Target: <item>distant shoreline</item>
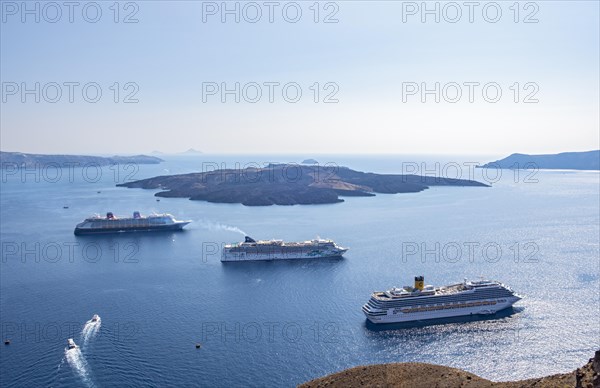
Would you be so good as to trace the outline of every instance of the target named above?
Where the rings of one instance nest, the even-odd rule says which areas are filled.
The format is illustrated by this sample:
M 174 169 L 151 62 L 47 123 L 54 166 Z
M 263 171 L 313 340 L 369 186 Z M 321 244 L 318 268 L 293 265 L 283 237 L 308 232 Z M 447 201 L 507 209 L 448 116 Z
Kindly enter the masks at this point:
M 109 157 L 82 155 L 62 155 L 40 154 L 31 154 L 25 153 L 0 151 L 0 158 L 1 168 L 24 167 L 44 167 L 48 166 L 57 167 L 82 167 L 94 165 L 95 166 L 107 166 L 117 164 L 159 164 L 165 160 L 152 156 L 143 155 L 125 156 L 115 156 Z
M 568 152 L 553 154 L 532 155 L 515 153 L 505 158 L 476 167 L 478 168 L 512 169 L 561 170 L 576 170 L 591 171 L 600 170 L 600 150 L 583 152 Z

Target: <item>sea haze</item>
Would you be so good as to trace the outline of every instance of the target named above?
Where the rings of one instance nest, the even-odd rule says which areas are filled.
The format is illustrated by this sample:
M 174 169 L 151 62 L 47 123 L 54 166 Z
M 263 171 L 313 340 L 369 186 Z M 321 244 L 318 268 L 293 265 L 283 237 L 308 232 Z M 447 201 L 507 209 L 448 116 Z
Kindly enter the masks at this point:
M 421 161 L 427 161 L 430 175 L 443 170 L 452 178 L 460 165 L 463 178 L 492 183 L 492 187 L 434 187 L 419 193 L 346 198 L 344 203 L 329 205 L 251 207 L 167 198 L 157 201 L 153 191 L 114 187 L 125 180 L 197 171 L 222 166 L 235 169 L 235 164 L 299 161 L 305 156 L 170 156 L 160 165 L 103 167 L 99 179 L 94 168 L 57 171 L 50 170 L 27 174 L 3 172 L 0 199 L 2 258 L 0 265 L 0 308 L 3 340 L 10 337 L 12 344 L 0 346 L 0 386 L 115 386 L 127 381 L 135 385 L 290 386 L 356 365 L 395 362 L 427 362 L 461 368 L 492 380 L 513 380 L 571 371 L 585 363 L 600 345 L 599 300 L 600 280 L 599 255 L 600 195 L 598 171 L 503 171 L 496 182 L 497 171 L 468 168 L 463 162 L 484 163 L 495 158 L 449 157 L 313 156 L 320 162 L 380 173 L 422 172 Z M 427 284 L 441 285 L 481 276 L 503 281 L 525 298 L 516 304 L 514 313 L 487 320 L 376 330 L 366 324 L 361 308 L 373 291 L 411 284 L 414 275 L 424 275 Z M 217 252 L 221 244 L 243 240 L 244 233 L 258 239 L 306 240 L 319 236 L 351 248 L 342 260 L 221 263 Z M 75 224 L 93 213 L 131 214 L 135 209 L 144 213 L 169 212 L 177 218 L 194 220 L 182 233 L 76 237 L 72 234 Z M 81 348 L 76 352 L 65 352 L 66 340 L 71 336 Z M 88 322 L 94 313 L 101 316 L 101 325 L 93 328 Z

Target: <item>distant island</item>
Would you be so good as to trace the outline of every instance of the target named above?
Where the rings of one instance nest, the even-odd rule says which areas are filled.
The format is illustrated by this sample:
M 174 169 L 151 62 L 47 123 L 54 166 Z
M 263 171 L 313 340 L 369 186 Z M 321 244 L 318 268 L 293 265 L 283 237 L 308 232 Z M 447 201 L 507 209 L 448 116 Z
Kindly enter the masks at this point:
M 182 152 L 173 153 L 163 152 L 158 150 L 154 150 L 149 154 L 154 155 L 161 155 L 159 156 L 166 155 L 172 155 L 170 156 L 179 155 L 202 155 L 203 153 L 204 152 L 191 148 L 187 150 Z
M 486 184 L 471 180 L 440 178 L 428 176 L 379 174 L 360 172 L 344 167 L 322 167 L 317 165 L 271 164 L 263 168 L 231 169 L 156 177 L 116 185 L 120 187 L 164 190 L 154 194 L 159 197 L 169 197 L 186 198 L 217 203 L 238 203 L 248 206 L 327 204 L 342 202 L 341 196 L 373 196 L 377 193 L 395 194 L 420 192 L 432 186 L 455 186 L 490 187 Z
M 183 152 L 182 152 L 178 154 L 185 155 L 200 155 L 204 153 L 202 151 L 196 150 L 192 148 L 189 149 Z
M 306 159 L 301 162 L 303 164 L 318 164 L 318 161 L 314 159 Z
M 503 388 L 534 388 L 577 387 L 585 388 L 590 387 L 600 387 L 600 350 L 595 352 L 594 358 L 589 359 L 588 363 L 575 371 L 568 373 L 517 381 L 494 382 L 456 368 L 424 363 L 401 363 L 361 366 L 349 369 L 302 384 L 298 388 L 319 388 L 323 387 L 338 388 L 378 387 L 403 388 L 418 388 L 441 387 L 454 388 L 463 387 L 482 388 L 486 387 Z
M 32 154 L 16 152 L 8 152 L 0 151 L 0 161 L 3 167 L 10 165 L 15 165 L 23 167 L 42 167 L 51 165 L 68 166 L 76 167 L 89 165 L 103 166 L 117 164 L 158 164 L 164 161 L 156 157 L 143 155 L 129 156 L 119 156 L 105 157 L 95 156 L 73 155 L 59 155 L 37 154 Z
M 515 153 L 503 159 L 477 167 L 486 168 L 519 169 L 530 169 L 534 168 L 543 169 L 562 169 L 585 170 L 600 170 L 600 150 L 584 152 L 568 152 L 556 154 L 531 155 Z

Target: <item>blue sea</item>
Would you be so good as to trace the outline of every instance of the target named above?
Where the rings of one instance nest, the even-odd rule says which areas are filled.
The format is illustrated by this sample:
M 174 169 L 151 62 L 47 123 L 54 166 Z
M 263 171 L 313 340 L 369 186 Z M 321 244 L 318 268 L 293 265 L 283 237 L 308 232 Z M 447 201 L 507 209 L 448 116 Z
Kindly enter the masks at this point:
M 570 371 L 586 363 L 600 345 L 600 177 L 598 171 L 522 171 L 473 169 L 468 162 L 484 163 L 491 159 L 442 156 L 314 156 L 320 164 L 381 173 L 414 172 L 468 178 L 490 183 L 492 187 L 433 187 L 420 193 L 346 198 L 343 203 L 328 205 L 251 207 L 154 197 L 155 191 L 115 187 L 118 182 L 155 176 L 213 169 L 215 165 L 229 168 L 271 162 L 300 162 L 302 156 L 203 156 L 169 157 L 160 165 L 38 169 L 2 172 L 1 207 L 0 319 L 2 340 L 11 339 L 10 345 L 0 344 L 0 387 L 23 386 L 219 386 L 290 387 L 321 376 L 358 365 L 397 362 L 426 362 L 461 368 L 495 381 L 522 379 Z M 440 285 L 483 277 L 503 281 L 524 297 L 512 310 L 489 319 L 445 322 L 433 325 L 375 328 L 367 324 L 361 309 L 372 291 L 411 284 L 415 275 L 424 275 L 426 284 Z M 218 251 L 222 244 L 242 240 L 245 234 L 260 239 L 306 240 L 320 236 L 351 248 L 343 259 L 313 261 L 220 263 Z M 143 213 L 168 212 L 179 218 L 193 221 L 183 232 L 74 237 L 74 225 L 93 213 L 131 214 L 135 209 Z M 78 351 L 65 351 L 67 337 L 79 344 Z M 87 322 L 94 313 L 101 317 L 100 325 Z

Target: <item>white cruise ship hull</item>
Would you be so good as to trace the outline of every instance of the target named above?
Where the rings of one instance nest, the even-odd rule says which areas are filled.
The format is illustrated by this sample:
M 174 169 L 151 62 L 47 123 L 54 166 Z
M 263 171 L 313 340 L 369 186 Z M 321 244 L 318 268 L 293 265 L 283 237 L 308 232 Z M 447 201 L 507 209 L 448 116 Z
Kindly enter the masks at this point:
M 376 315 L 370 314 L 368 310 L 362 309 L 368 320 L 375 324 L 394 323 L 429 320 L 435 319 L 456 317 L 478 315 L 492 315 L 499 311 L 509 308 L 521 298 L 513 296 L 499 299 L 467 301 L 459 304 L 437 305 L 429 305 L 417 307 L 392 308 L 388 309 L 385 315 Z
M 190 222 L 178 221 L 172 224 L 139 226 L 129 225 L 93 228 L 95 227 L 86 228 L 76 227 L 74 231 L 74 235 L 97 234 L 108 234 L 112 233 L 135 232 L 145 232 L 168 231 L 179 231 Z
M 102 218 L 97 215 L 86 219 L 76 225 L 74 235 L 112 233 L 133 232 L 166 231 L 172 231 L 183 230 L 181 229 L 192 221 L 179 221 L 169 214 L 158 214 L 142 217 L 139 211 L 135 211 L 132 217 L 115 217 L 111 211 L 107 213 L 106 218 Z
M 284 251 L 263 253 L 245 252 L 230 252 L 224 251 L 221 260 L 223 262 L 238 261 L 261 261 L 284 260 L 318 259 L 331 258 L 340 258 L 346 252 L 345 248 L 344 250 L 327 251 L 309 250 L 305 252 L 292 251 L 288 252 Z

